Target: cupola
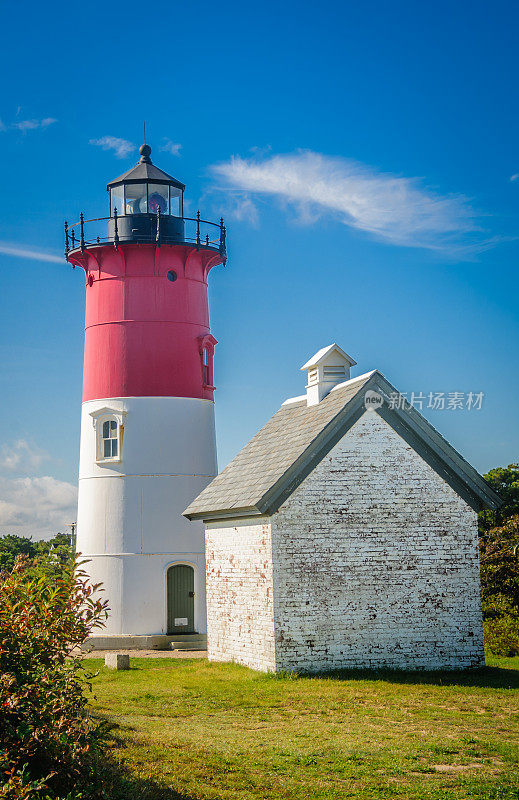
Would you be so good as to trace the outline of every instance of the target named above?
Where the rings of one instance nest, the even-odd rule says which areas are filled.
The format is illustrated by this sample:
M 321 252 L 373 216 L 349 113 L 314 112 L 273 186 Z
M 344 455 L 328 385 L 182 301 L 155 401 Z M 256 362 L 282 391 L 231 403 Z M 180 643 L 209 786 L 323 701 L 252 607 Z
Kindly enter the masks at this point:
M 331 390 L 336 385 L 350 379 L 350 368 L 358 363 L 335 343 L 321 349 L 300 368 L 308 371 L 307 396 L 307 406 L 317 405 Z

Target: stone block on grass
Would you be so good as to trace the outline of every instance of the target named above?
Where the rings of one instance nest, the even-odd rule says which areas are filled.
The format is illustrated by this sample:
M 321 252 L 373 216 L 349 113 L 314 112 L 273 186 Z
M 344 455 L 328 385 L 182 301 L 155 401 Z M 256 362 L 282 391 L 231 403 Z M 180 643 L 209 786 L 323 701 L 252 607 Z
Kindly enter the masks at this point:
M 130 667 L 130 658 L 128 654 L 112 653 L 107 653 L 105 656 L 105 666 L 111 669 L 120 670 L 128 670 Z

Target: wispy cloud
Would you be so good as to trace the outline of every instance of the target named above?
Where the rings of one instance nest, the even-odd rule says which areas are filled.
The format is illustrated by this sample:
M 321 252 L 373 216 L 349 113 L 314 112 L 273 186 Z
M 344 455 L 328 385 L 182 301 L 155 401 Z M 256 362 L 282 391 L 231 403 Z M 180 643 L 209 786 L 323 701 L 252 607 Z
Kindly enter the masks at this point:
M 170 153 L 170 154 L 175 156 L 179 156 L 183 145 L 174 142 L 165 136 L 163 145 L 160 148 L 161 151 Z
M 7 124 L 0 120 L 0 132 L 5 132 L 9 130 L 17 130 L 24 133 L 35 130 L 48 128 L 48 127 L 57 122 L 57 119 L 52 117 L 46 117 L 41 119 L 23 119 Z
M 116 137 L 107 135 L 97 139 L 90 139 L 90 144 L 101 147 L 105 150 L 112 150 L 115 154 L 117 158 L 124 158 L 137 148 L 131 141 Z
M 49 117 L 41 119 L 27 119 L 12 123 L 11 127 L 19 130 L 23 132 L 39 129 L 46 128 L 53 124 L 57 122 L 57 119 Z
M 65 258 L 54 254 L 28 248 L 24 245 L 5 243 L 0 242 L 0 254 L 4 254 L 10 256 L 32 260 L 63 264 Z
M 253 227 L 257 227 L 259 222 L 259 215 L 257 207 L 250 197 L 243 194 L 235 193 L 231 199 L 230 197 L 230 205 L 228 211 L 230 216 L 239 221 L 244 221 L 248 223 Z
M 512 182 L 516 182 L 519 178 L 519 173 L 516 173 L 511 175 L 510 180 Z
M 462 258 L 463 248 L 467 247 L 467 257 L 489 246 L 478 221 L 478 215 L 466 196 L 452 194 L 442 195 L 424 185 L 423 180 L 385 173 L 350 159 L 326 156 L 312 151 L 297 151 L 291 154 L 247 158 L 233 157 L 229 161 L 211 166 L 211 171 L 218 181 L 219 187 L 238 193 L 240 201 L 232 212 L 237 217 L 243 213 L 243 203 L 248 197 L 253 206 L 252 197 L 270 195 L 275 197 L 285 206 L 291 206 L 296 212 L 297 221 L 303 224 L 311 224 L 325 216 L 333 217 L 348 226 L 366 232 L 390 244 L 453 252 Z M 250 220 L 253 210 L 248 205 L 247 213 Z
M 19 439 L 9 444 L 3 444 L 0 448 L 0 471 L 6 472 L 23 471 L 33 471 L 38 469 L 42 464 L 50 458 L 48 453 L 23 439 Z

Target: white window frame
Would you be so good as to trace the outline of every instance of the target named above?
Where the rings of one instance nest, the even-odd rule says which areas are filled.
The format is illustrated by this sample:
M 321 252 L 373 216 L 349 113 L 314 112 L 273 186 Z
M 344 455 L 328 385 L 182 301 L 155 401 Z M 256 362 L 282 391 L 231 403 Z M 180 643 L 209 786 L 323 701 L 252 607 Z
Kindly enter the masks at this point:
M 127 412 L 119 409 L 112 409 L 107 407 L 91 412 L 91 415 L 96 438 L 95 449 L 95 460 L 97 464 L 102 465 L 112 463 L 120 463 L 122 460 L 122 449 L 124 425 L 125 416 Z M 117 456 L 104 457 L 104 448 L 103 426 L 106 421 L 115 421 L 117 426 L 116 438 L 117 444 Z

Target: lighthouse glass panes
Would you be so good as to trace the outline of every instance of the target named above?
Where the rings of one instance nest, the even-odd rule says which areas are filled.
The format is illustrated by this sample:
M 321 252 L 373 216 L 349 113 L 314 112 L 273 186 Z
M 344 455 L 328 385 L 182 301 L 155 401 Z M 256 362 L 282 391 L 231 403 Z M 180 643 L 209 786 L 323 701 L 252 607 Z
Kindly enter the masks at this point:
M 125 193 L 125 214 L 130 215 L 134 214 L 147 213 L 148 208 L 147 189 L 147 183 L 140 183 L 136 184 L 124 185 Z
M 101 459 L 113 459 L 118 457 L 118 428 L 116 420 L 110 419 L 104 421 L 102 427 L 102 442 Z
M 156 214 L 159 208 L 161 214 L 183 217 L 183 201 L 181 189 L 167 184 L 149 183 L 144 182 L 132 184 L 123 184 L 110 189 L 110 215 L 113 216 L 116 207 L 118 215 L 130 215 L 148 213 Z
M 170 213 L 172 216 L 183 217 L 182 190 L 174 186 L 170 186 Z
M 169 198 L 169 186 L 167 185 L 150 183 L 148 186 L 148 211 L 155 214 L 160 210 L 160 214 L 168 214 Z
M 114 215 L 114 211 L 116 208 L 119 215 L 124 214 L 124 186 L 120 185 L 111 189 L 110 196 L 111 205 L 110 208 L 110 213 L 112 217 Z

